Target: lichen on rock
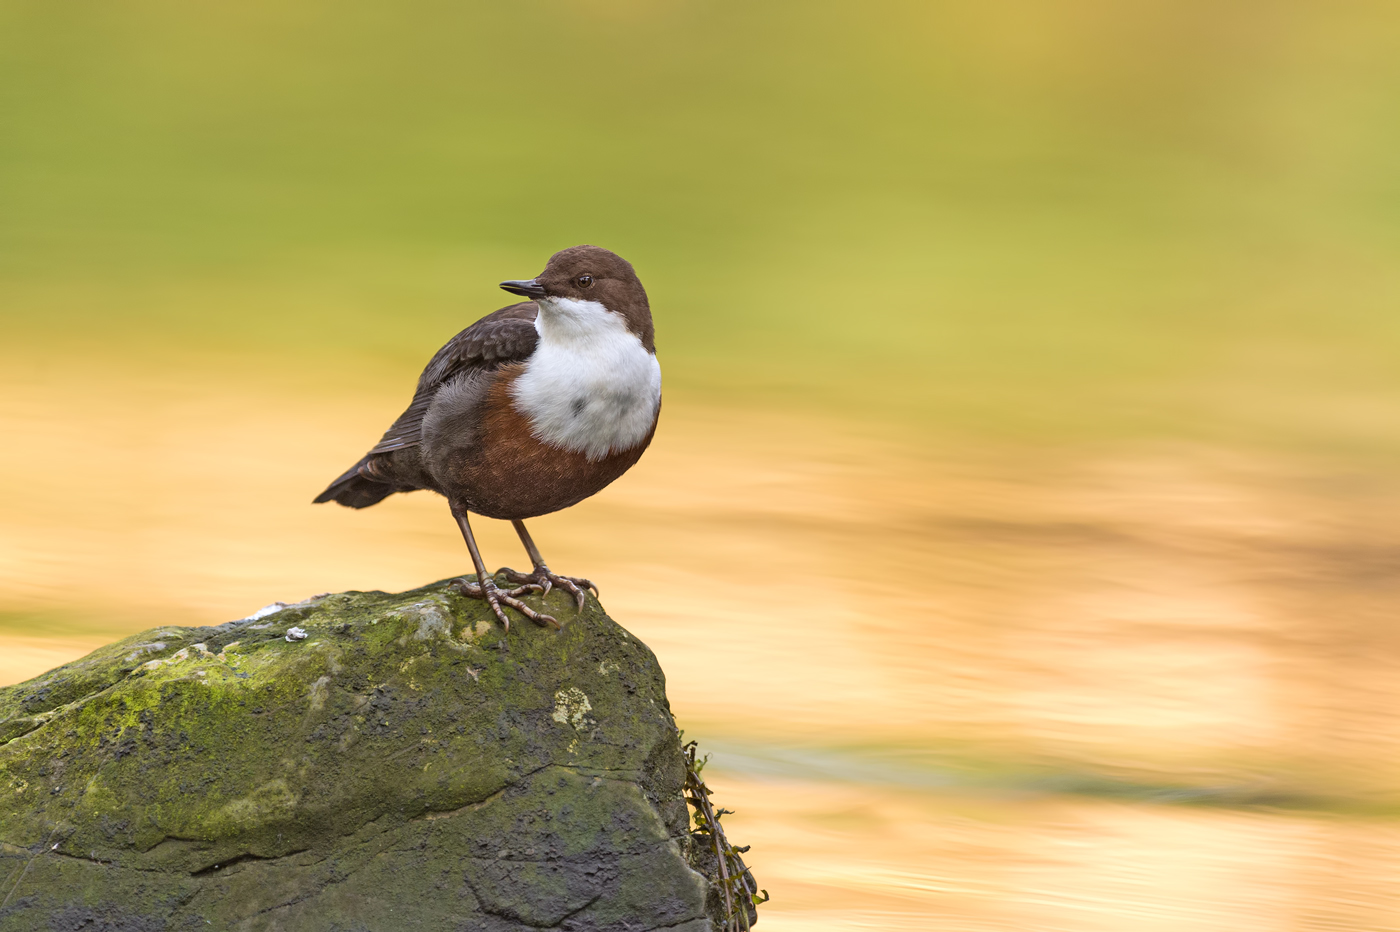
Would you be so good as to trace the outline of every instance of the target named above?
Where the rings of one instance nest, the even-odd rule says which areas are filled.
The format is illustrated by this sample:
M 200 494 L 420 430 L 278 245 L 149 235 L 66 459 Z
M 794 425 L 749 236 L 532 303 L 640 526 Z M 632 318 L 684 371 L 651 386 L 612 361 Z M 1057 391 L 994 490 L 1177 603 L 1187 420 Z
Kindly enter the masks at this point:
M 684 797 L 685 766 L 656 657 L 591 600 L 576 614 L 562 592 L 550 595 L 549 611 L 568 621 L 561 632 L 520 623 L 504 634 L 481 603 L 439 583 L 406 593 L 354 592 L 329 595 L 214 628 L 153 628 L 0 694 L 0 931 L 40 929 L 385 930 L 702 930 L 715 928 L 713 881 L 693 847 Z

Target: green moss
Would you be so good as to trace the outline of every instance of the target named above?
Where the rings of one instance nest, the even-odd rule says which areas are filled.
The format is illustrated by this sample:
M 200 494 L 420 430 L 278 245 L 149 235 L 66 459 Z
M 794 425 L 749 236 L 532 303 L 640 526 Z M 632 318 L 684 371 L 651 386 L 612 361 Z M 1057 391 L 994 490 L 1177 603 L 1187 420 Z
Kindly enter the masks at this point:
M 264 618 L 207 628 L 161 628 L 141 633 L 26 683 L 0 691 L 0 877 L 15 877 L 1 893 L 0 930 L 27 929 L 62 911 L 214 929 L 331 929 L 393 921 L 393 927 L 469 928 L 471 919 L 548 928 L 568 917 L 592 927 L 706 927 L 707 881 L 685 861 L 688 833 L 680 749 L 656 658 L 591 601 L 578 613 L 560 592 L 547 599 L 549 610 L 569 623 L 559 633 L 520 621 L 506 637 L 482 606 L 440 583 L 402 594 L 352 592 L 322 597 Z M 302 640 L 286 640 L 293 626 L 307 632 Z

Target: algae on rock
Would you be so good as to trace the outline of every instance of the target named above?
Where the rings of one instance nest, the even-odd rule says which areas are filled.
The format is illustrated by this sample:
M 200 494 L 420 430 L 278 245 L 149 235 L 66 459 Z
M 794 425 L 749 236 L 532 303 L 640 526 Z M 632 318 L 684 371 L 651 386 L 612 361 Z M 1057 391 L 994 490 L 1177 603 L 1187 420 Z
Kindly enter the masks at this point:
M 0 932 L 35 929 L 388 930 L 702 930 L 720 927 L 714 883 L 691 848 L 683 756 L 656 657 L 590 601 L 575 615 L 556 592 L 562 632 L 520 623 L 504 634 L 481 603 L 439 583 L 406 593 L 354 592 L 319 597 L 263 617 L 208 628 L 153 628 L 0 694 Z

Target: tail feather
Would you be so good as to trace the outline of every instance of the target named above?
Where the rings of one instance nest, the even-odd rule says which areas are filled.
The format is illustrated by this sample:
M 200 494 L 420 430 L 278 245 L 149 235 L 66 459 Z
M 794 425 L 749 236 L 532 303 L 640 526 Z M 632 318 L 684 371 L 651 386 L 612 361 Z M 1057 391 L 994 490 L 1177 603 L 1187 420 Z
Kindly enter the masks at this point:
M 371 506 L 400 490 L 391 484 L 375 480 L 363 474 L 361 470 L 368 462 L 370 458 L 366 456 L 329 485 L 313 502 L 322 503 L 334 501 L 344 506 L 357 509 Z

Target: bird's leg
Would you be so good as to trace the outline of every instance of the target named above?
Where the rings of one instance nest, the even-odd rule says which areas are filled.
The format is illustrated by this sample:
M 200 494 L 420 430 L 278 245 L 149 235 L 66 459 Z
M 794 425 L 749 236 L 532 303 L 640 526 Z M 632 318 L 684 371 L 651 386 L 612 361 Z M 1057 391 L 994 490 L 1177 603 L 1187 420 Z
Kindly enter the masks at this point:
M 536 612 L 516 597 L 530 591 L 547 592 L 547 588 L 539 583 L 531 582 L 509 590 L 502 590 L 497 587 L 492 576 L 488 575 L 468 521 L 467 510 L 453 502 L 451 509 L 462 533 L 477 573 L 477 583 L 472 583 L 463 578 L 452 581 L 462 593 L 470 597 L 484 599 L 508 632 L 510 624 L 502 606 L 507 606 L 516 610 L 538 624 L 551 626 L 558 630 L 561 626 L 552 616 Z
M 509 568 L 504 568 L 500 571 L 512 582 L 538 586 L 546 595 L 555 585 L 573 595 L 580 610 L 584 607 L 586 599 L 586 590 L 591 589 L 597 596 L 598 588 L 592 581 L 585 579 L 558 575 L 551 572 L 521 520 L 512 520 L 513 525 L 533 564 L 533 573 L 524 574 Z

